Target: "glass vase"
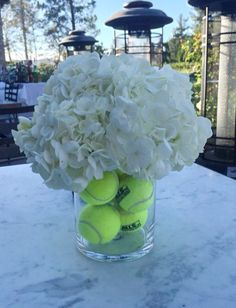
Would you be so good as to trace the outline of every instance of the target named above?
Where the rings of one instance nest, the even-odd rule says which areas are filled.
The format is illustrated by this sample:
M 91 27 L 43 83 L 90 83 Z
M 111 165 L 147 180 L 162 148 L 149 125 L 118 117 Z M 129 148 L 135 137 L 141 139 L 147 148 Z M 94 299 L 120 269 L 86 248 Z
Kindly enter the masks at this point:
M 119 191 L 114 199 L 107 204 L 97 205 L 90 205 L 83 201 L 79 194 L 73 193 L 75 216 L 75 224 L 76 246 L 80 253 L 92 259 L 99 261 L 131 261 L 140 258 L 147 254 L 152 250 L 154 243 L 155 209 L 155 194 L 156 190 L 155 183 L 152 183 L 152 191 L 147 196 L 143 196 L 138 195 L 137 198 L 133 197 L 135 205 L 131 210 L 131 212 L 123 209 L 119 206 Z M 119 230 L 116 224 L 120 217 L 121 223 Z M 95 238 L 91 236 L 90 232 L 94 232 Z M 91 218 L 90 214 L 93 216 L 95 211 L 95 218 Z M 99 214 L 104 212 L 104 216 Z M 110 222 L 106 222 L 107 218 Z M 111 239 L 109 237 L 112 233 Z M 110 213 L 113 215 L 110 217 Z

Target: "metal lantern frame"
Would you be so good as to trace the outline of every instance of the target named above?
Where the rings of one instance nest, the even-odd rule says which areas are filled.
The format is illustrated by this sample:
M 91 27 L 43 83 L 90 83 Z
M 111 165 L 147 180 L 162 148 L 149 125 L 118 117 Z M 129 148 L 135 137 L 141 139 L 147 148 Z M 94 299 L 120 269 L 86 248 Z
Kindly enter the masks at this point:
M 58 44 L 66 47 L 67 55 L 68 56 L 73 55 L 76 51 L 77 53 L 82 52 L 93 52 L 94 46 L 97 41 L 94 37 L 86 35 L 85 36 L 85 31 L 81 30 L 74 30 L 69 32 L 69 35 L 62 39 L 62 41 Z
M 200 157 L 216 170 L 236 178 L 236 28 L 224 31 L 224 21 L 227 18 L 236 24 L 236 1 L 228 0 L 188 0 L 189 4 L 205 10 L 205 15 L 203 19 L 202 52 L 203 50 L 202 75 L 201 98 L 201 114 L 205 117 L 209 117 L 213 124 L 213 135 L 206 144 L 204 152 Z M 233 77 L 229 73 L 229 68 L 224 67 L 226 55 L 230 67 L 233 71 Z M 230 89 L 235 81 L 235 91 Z M 226 53 L 227 49 L 235 51 L 232 53 Z M 226 131 L 229 126 L 230 133 Z M 225 98 L 221 96 L 226 93 Z M 226 128 L 221 129 L 224 125 Z
M 125 30 L 121 33 L 114 31 L 115 54 L 118 55 L 122 53 L 126 53 L 145 57 L 152 65 L 156 64 L 159 66 L 163 66 L 163 28 L 161 33 L 150 31 L 152 30 L 146 31 L 140 31 L 140 35 L 146 38 L 147 45 L 136 44 L 135 46 L 130 46 L 129 41 L 132 36 L 137 38 L 137 30 L 132 35 L 132 31 Z
M 146 58 L 152 65 L 162 66 L 163 62 L 163 27 L 167 24 L 171 23 L 173 19 L 167 16 L 163 11 L 152 8 L 153 4 L 149 1 L 130 1 L 132 2 L 125 3 L 123 7 L 124 9 L 113 14 L 105 23 L 108 26 L 114 28 L 115 55 L 118 55 L 122 53 L 127 53 Z M 154 31 L 152 30 L 160 28 L 160 32 Z

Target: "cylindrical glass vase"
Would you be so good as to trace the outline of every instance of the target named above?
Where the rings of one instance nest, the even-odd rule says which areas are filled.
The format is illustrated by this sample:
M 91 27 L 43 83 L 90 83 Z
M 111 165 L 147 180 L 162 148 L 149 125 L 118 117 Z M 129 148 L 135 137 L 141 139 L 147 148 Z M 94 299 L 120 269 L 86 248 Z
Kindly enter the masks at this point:
M 99 261 L 131 261 L 139 258 L 147 254 L 152 250 L 154 242 L 155 210 L 155 183 L 150 182 L 151 186 L 150 190 L 145 190 L 142 194 L 142 189 L 138 189 L 137 195 L 133 195 L 122 203 L 120 196 L 126 190 L 119 190 L 115 198 L 106 204 L 95 205 L 87 204 L 78 193 L 74 193 L 75 222 L 76 246 L 82 254 L 92 259 Z

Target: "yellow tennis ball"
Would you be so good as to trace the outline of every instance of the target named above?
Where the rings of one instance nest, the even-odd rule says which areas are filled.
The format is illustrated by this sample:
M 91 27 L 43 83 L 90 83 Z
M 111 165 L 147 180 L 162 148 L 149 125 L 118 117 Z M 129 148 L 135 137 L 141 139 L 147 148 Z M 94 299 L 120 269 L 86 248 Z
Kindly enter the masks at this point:
M 128 232 L 132 232 L 138 230 L 145 225 L 146 222 L 148 217 L 148 211 L 146 210 L 140 212 L 132 213 L 125 211 L 121 209 L 119 212 L 120 213 L 121 227 L 121 231 Z
M 85 238 L 89 242 L 93 244 L 104 244 L 109 242 L 113 240 L 116 236 L 120 230 L 121 225 L 119 212 L 115 208 L 108 204 L 100 205 L 96 206 L 92 205 L 86 205 L 81 212 L 77 225 L 77 229 L 81 236 Z
M 117 173 L 118 177 L 125 175 L 124 174 L 121 170 L 117 169 L 114 171 Z
M 128 176 L 121 179 L 117 195 L 116 196 L 116 202 L 122 209 L 132 213 L 143 211 L 149 208 L 153 204 L 154 200 L 154 186 L 152 182 L 147 180 L 139 179 L 129 176 Z
M 85 201 L 87 203 L 92 205 L 96 205 L 105 204 L 112 200 L 116 195 L 119 186 L 119 182 L 117 174 L 114 172 L 104 172 L 104 174 L 103 178 L 98 180 L 96 179 L 91 180 L 85 190 L 82 192 L 80 194 L 81 199 Z
M 127 176 L 127 174 L 122 172 L 121 170 L 117 169 L 115 171 L 118 176 L 119 180 L 120 180 L 125 177 Z

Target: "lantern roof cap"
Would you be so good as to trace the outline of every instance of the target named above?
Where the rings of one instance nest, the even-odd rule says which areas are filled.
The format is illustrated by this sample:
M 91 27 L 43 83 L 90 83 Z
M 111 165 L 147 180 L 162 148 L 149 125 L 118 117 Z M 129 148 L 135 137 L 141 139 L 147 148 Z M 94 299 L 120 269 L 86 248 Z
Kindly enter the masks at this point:
M 193 6 L 203 9 L 204 9 L 207 7 L 212 11 L 219 11 L 223 13 L 232 13 L 232 14 L 236 13 L 236 1 L 234 0 L 188 0 L 188 3 Z
M 69 46 L 88 45 L 94 45 L 97 41 L 94 37 L 86 35 L 85 36 L 85 31 L 81 30 L 72 30 L 74 31 L 70 31 L 68 36 L 64 37 L 60 42 L 59 45 Z
M 163 11 L 151 8 L 154 5 L 149 1 L 131 1 L 123 5 L 124 9 L 113 14 L 105 23 L 106 25 L 115 28 L 113 29 L 126 30 L 146 30 L 151 29 L 160 28 L 172 22 L 173 20 L 172 18 L 167 16 Z

